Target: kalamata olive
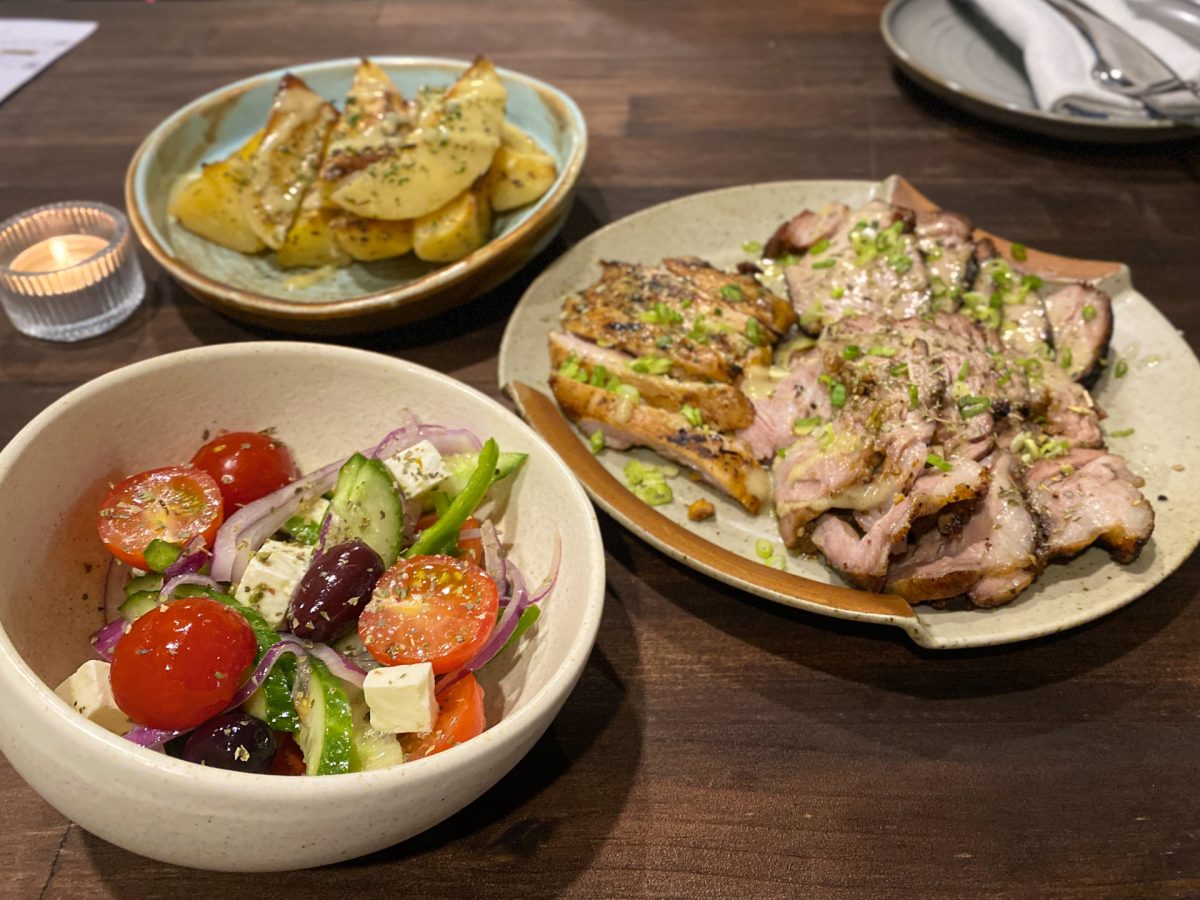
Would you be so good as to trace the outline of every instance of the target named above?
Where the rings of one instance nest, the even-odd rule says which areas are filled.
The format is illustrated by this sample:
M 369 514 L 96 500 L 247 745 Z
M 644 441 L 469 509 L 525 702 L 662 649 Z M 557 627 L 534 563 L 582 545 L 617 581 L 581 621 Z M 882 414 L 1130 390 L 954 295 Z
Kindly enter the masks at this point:
M 384 565 L 377 552 L 361 540 L 352 540 L 328 548 L 316 557 L 302 578 L 291 600 L 287 621 L 293 633 L 297 636 L 321 642 L 333 641 L 351 629 L 370 598 L 376 583 L 384 573 Z
M 269 772 L 276 752 L 276 741 L 273 733 L 266 723 L 243 712 L 235 711 L 222 714 L 200 725 L 189 737 L 182 751 L 182 758 L 188 761 L 213 767 L 260 774 Z

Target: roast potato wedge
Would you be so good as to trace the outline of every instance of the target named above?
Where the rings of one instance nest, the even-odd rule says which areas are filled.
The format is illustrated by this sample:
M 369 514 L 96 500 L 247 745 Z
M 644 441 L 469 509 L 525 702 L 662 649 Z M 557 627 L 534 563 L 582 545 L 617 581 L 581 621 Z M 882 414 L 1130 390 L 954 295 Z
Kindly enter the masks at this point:
M 488 173 L 488 192 L 494 211 L 505 211 L 529 204 L 540 198 L 552 185 L 557 175 L 556 162 L 529 135 L 515 125 L 505 121 L 502 128 L 501 144 L 494 157 Z
M 491 208 L 487 198 L 486 187 L 482 180 L 434 212 L 415 219 L 413 231 L 413 249 L 418 258 L 432 262 L 452 262 L 476 250 L 489 240 L 491 233 Z
M 499 144 L 505 112 L 506 91 L 491 62 L 481 56 L 444 95 L 428 92 L 426 105 L 398 155 L 379 160 L 345 177 L 331 193 L 332 202 L 359 217 L 393 220 L 416 218 L 438 211 L 467 190 L 489 168 Z
M 298 213 L 276 255 L 277 261 L 281 268 L 335 266 L 344 266 L 353 260 L 338 242 L 331 221 L 341 215 L 340 211 L 325 205 L 318 185 L 314 183 L 307 191 Z
M 241 253 L 255 254 L 266 246 L 249 224 L 242 205 L 242 194 L 247 184 L 248 161 L 257 151 L 264 134 L 260 130 L 243 147 L 224 160 L 203 165 L 198 175 L 178 187 L 170 201 L 168 213 L 190 231 L 212 242 Z
M 241 194 L 243 210 L 250 227 L 263 243 L 273 249 L 280 249 L 309 187 L 317 176 L 329 131 L 338 117 L 335 107 L 313 91 L 299 78 L 288 73 L 280 82 L 260 144 L 249 158 L 247 166 L 247 185 Z
M 355 260 L 364 261 L 374 261 L 403 255 L 413 250 L 413 220 L 394 220 L 364 219 L 341 213 L 331 223 L 335 240 L 340 248 Z
M 373 163 L 398 156 L 407 136 L 416 123 L 416 104 L 406 100 L 382 68 L 364 58 L 358 66 L 341 115 L 331 131 L 320 173 L 328 193 L 345 178 Z

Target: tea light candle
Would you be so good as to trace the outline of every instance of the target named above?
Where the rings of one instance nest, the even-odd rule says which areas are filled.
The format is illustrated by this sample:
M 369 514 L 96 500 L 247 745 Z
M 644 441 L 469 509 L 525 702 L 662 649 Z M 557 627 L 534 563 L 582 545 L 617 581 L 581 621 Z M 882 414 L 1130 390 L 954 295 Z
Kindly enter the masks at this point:
M 20 252 L 12 262 L 10 268 L 13 272 L 55 274 L 55 278 L 46 280 L 45 287 L 54 288 L 53 293 L 62 293 L 86 287 L 100 280 L 104 273 L 100 267 L 79 265 L 98 255 L 108 246 L 103 238 L 91 235 L 65 235 L 44 240 Z
M 0 302 L 15 327 L 24 334 L 49 340 L 75 341 L 107 331 L 126 319 L 142 301 L 145 288 L 125 215 L 108 205 L 95 203 L 57 203 L 31 210 L 0 224 Z

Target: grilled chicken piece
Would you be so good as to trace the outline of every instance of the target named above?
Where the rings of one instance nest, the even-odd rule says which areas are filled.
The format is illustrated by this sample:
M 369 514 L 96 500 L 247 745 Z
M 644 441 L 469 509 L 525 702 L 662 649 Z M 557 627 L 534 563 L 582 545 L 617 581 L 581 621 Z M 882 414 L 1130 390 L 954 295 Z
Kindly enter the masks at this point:
M 668 353 L 684 375 L 734 384 L 748 365 L 769 365 L 774 337 L 746 308 L 747 304 L 710 296 L 689 281 L 662 269 L 606 261 L 600 281 L 566 300 L 562 316 L 563 327 L 573 334 L 640 356 Z
M 695 257 L 666 258 L 662 263 L 668 271 L 690 282 L 706 295 L 734 305 L 734 309 L 740 311 L 744 302 L 746 313 L 757 318 L 761 324 L 769 328 L 777 335 L 781 335 L 797 322 L 795 311 L 787 300 L 766 289 L 751 275 L 724 272 Z
M 1105 292 L 1083 284 L 1073 284 L 1046 297 L 1044 301 L 1059 365 L 1075 380 L 1087 384 L 1093 382 L 1099 373 L 1101 361 L 1106 355 L 1113 328 L 1111 298 Z
M 836 234 L 846 226 L 850 213 L 850 207 L 840 203 L 827 203 L 815 212 L 807 210 L 781 225 L 767 242 L 763 250 L 766 257 L 776 259 L 788 254 L 802 254 L 821 240 L 832 240 Z
M 948 536 L 935 529 L 923 534 L 911 552 L 892 566 L 886 581 L 886 590 L 899 594 L 912 602 L 923 602 L 953 598 L 964 593 L 976 606 L 998 606 L 1010 601 L 1033 580 L 1041 568 L 1036 552 L 1037 525 L 1026 506 L 1015 476 L 1019 464 L 1011 454 L 1001 451 L 990 459 L 991 485 L 985 498 L 975 509 L 959 532 Z
M 866 206 L 846 216 L 824 250 L 810 253 L 784 270 L 791 301 L 800 315 L 801 326 L 810 333 L 816 334 L 825 326 L 851 315 L 881 313 L 903 318 L 924 314 L 930 311 L 929 276 L 912 230 L 914 215 L 911 210 L 874 200 Z
M 1039 376 L 1030 383 L 1034 399 L 1031 405 L 1032 418 L 1045 421 L 1042 427 L 1047 434 L 1068 439 L 1074 446 L 1089 447 L 1099 447 L 1103 445 L 1103 437 L 1100 427 L 1101 414 L 1087 390 L 1077 383 L 1059 366 L 1049 361 Z
M 1144 485 L 1144 480 L 1130 472 L 1125 459 L 1103 450 L 1076 449 L 1063 456 L 1037 462 L 1026 472 L 1025 481 L 1030 503 L 1042 526 L 1044 556 L 1048 559 L 1074 556 L 1094 543 L 1107 547 L 1113 558 L 1123 563 L 1134 562 L 1154 528 L 1154 510 L 1138 489 Z
M 987 491 L 988 473 L 985 467 L 971 460 L 957 460 L 947 472 L 932 470 L 917 479 L 907 495 L 898 494 L 887 508 L 875 511 L 874 521 L 862 536 L 848 521 L 829 512 L 818 519 L 812 533 L 812 542 L 825 556 L 828 562 L 860 586 L 874 591 L 882 588 L 891 556 L 903 546 L 914 521 L 937 513 L 949 505 L 973 501 Z
M 632 402 L 613 393 L 555 374 L 550 375 L 550 385 L 563 411 L 586 431 L 602 430 L 609 445 L 621 449 L 634 445 L 648 447 L 667 459 L 697 471 L 705 480 L 737 501 L 750 513 L 755 514 L 770 498 L 770 477 L 757 461 L 744 441 L 719 432 L 694 427 L 680 414 Z
M 964 215 L 949 211 L 937 210 L 917 213 L 914 232 L 930 278 L 931 298 L 935 309 L 953 312 L 959 308 L 962 293 L 974 280 L 978 265 L 974 257 L 975 246 L 972 240 L 973 228 L 971 220 Z
M 754 406 L 744 393 L 733 385 L 677 379 L 668 373 L 658 374 L 637 371 L 634 367 L 636 360 L 617 350 L 602 348 L 572 335 L 551 333 L 549 342 L 552 367 L 557 370 L 574 357 L 590 376 L 601 365 L 608 374 L 637 389 L 643 400 L 653 406 L 677 412 L 686 404 L 699 410 L 704 423 L 722 431 L 731 431 L 751 425 L 755 418 Z M 665 364 L 670 361 L 664 356 L 655 356 Z

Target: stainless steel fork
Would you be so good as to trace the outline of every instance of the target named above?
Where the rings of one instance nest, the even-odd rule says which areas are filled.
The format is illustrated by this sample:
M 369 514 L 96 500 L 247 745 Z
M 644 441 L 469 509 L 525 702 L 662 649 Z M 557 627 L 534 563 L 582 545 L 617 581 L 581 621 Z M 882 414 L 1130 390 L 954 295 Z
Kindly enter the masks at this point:
M 1194 126 L 1200 126 L 1200 87 L 1183 79 L 1146 46 L 1124 30 L 1101 16 L 1080 0 L 1043 0 L 1072 23 L 1095 51 L 1098 58 L 1091 75 L 1100 86 L 1112 92 L 1140 102 L 1149 110 L 1163 117 Z

